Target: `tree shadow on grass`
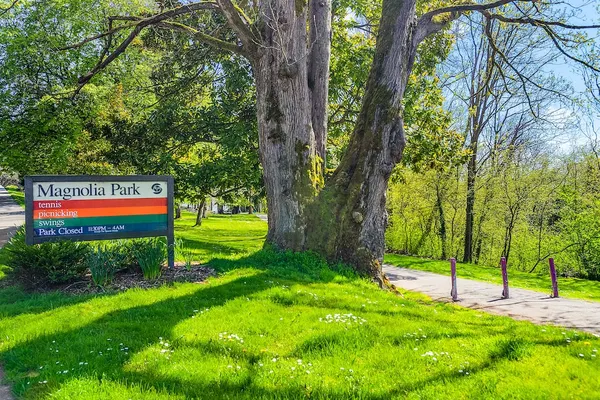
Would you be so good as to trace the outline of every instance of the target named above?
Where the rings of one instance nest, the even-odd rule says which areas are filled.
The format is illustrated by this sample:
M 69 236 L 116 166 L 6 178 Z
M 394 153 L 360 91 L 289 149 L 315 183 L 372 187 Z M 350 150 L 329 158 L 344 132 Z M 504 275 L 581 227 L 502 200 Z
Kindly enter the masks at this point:
M 9 286 L 0 289 L 0 319 L 14 317 L 24 314 L 39 314 L 66 306 L 70 306 L 85 302 L 97 297 L 107 297 L 118 293 L 110 293 L 90 295 L 69 295 L 58 291 L 34 293 L 23 290 L 15 286 Z
M 173 328 L 180 322 L 191 317 L 194 309 L 208 308 L 222 305 L 229 301 L 239 297 L 245 297 L 269 288 L 261 272 L 255 275 L 239 278 L 229 282 L 196 290 L 191 294 L 159 301 L 151 304 L 111 312 L 84 326 L 66 332 L 43 334 L 31 340 L 27 340 L 1 353 L 0 357 L 6 370 L 8 379 L 13 380 L 21 378 L 21 386 L 15 388 L 16 394 L 22 394 L 25 389 L 23 377 L 39 374 L 39 366 L 53 367 L 65 354 L 88 360 L 90 368 L 94 368 L 95 363 L 99 375 L 120 376 L 123 365 L 129 361 L 129 356 L 117 350 L 117 343 L 125 343 L 128 347 L 127 354 L 134 354 L 157 342 L 159 337 L 170 338 Z M 59 385 L 77 374 L 77 370 L 68 374 L 50 376 L 54 385 Z M 61 352 L 54 353 L 48 348 L 61 348 Z M 77 366 L 64 365 L 65 371 Z M 112 345 L 113 353 L 104 349 Z M 40 391 L 45 388 L 35 388 Z

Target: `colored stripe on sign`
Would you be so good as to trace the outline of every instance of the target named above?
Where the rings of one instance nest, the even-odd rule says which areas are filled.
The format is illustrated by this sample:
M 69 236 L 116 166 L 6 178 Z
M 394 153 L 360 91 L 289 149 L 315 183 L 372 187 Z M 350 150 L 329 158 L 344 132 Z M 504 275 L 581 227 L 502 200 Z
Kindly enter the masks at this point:
M 104 225 L 70 227 L 52 228 L 42 228 L 34 229 L 34 236 L 39 237 L 50 237 L 69 236 L 90 235 L 116 233 L 149 232 L 165 232 L 167 229 L 167 223 L 141 223 L 139 224 Z
M 102 217 L 79 218 L 47 219 L 38 219 L 34 220 L 34 228 L 49 228 L 72 227 L 82 226 L 103 225 L 115 225 L 141 223 L 167 223 L 167 214 L 155 214 L 153 215 L 118 216 Z
M 137 199 L 117 199 L 95 200 L 71 200 L 41 201 L 34 201 L 33 206 L 34 210 L 69 209 L 94 208 L 106 208 L 129 207 L 167 206 L 167 198 L 141 198 Z
M 150 207 L 126 207 L 104 208 L 98 208 L 68 209 L 59 209 L 37 210 L 34 211 L 34 219 L 57 219 L 95 217 L 116 216 L 137 215 L 160 214 L 167 214 L 167 206 L 154 206 Z

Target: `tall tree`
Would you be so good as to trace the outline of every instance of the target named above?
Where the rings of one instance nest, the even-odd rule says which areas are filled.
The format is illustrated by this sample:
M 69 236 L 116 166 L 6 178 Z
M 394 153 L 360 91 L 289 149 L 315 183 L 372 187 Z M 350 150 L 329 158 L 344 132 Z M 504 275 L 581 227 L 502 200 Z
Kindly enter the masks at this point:
M 245 57 L 251 64 L 256 85 L 260 159 L 263 167 L 269 214 L 269 229 L 267 242 L 277 247 L 295 250 L 313 249 L 330 259 L 348 262 L 358 270 L 382 282 L 381 263 L 383 257 L 386 220 L 385 197 L 391 172 L 402 156 L 405 142 L 402 102 L 419 44 L 465 13 L 476 11 L 491 19 L 499 19 L 507 24 L 523 24 L 543 29 L 554 36 L 553 29 L 579 28 L 555 21 L 547 21 L 545 11 L 551 4 L 538 5 L 538 0 L 498 0 L 484 3 L 443 6 L 444 2 L 428 2 L 417 9 L 417 0 L 383 0 L 376 47 L 360 111 L 348 147 L 331 179 L 325 184 L 323 177 L 324 144 L 327 140 L 327 113 L 332 9 L 330 0 L 270 0 L 234 3 L 230 0 L 187 3 L 139 15 L 130 14 L 110 17 L 107 31 L 76 43 L 71 48 L 78 48 L 98 39 L 106 39 L 100 61 L 78 81 L 83 86 L 132 45 L 145 28 L 170 29 L 188 32 L 194 40 Z M 227 28 L 212 34 L 204 30 L 205 24 L 190 26 L 185 24 L 185 15 L 204 13 L 224 20 Z M 495 15 L 488 11 L 510 5 Z

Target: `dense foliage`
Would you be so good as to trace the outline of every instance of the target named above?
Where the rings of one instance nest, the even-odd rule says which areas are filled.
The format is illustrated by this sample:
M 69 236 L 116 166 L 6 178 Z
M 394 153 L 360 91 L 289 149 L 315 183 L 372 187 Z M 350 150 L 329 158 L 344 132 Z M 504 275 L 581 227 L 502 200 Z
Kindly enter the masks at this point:
M 90 248 L 87 244 L 68 241 L 52 242 L 31 246 L 25 245 L 25 234 L 24 229 L 20 229 L 6 246 L 8 255 L 6 264 L 11 268 L 11 273 L 18 281 L 31 288 L 72 281 L 81 275 L 87 268 L 85 261 Z

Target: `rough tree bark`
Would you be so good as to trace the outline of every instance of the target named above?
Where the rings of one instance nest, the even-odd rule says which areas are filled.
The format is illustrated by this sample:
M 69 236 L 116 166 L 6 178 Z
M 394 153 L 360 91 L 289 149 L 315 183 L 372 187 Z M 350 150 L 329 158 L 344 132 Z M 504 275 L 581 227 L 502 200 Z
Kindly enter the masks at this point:
M 387 221 L 386 202 L 386 193 L 392 169 L 400 161 L 405 144 L 401 104 L 409 75 L 411 71 L 420 37 L 416 33 L 415 0 L 399 1 L 388 0 L 383 2 L 381 19 L 375 54 L 360 113 L 347 150 L 339 166 L 311 209 L 307 247 L 320 253 L 332 260 L 339 260 L 350 263 L 360 272 L 371 276 L 381 284 L 385 281 L 380 268 L 385 247 L 384 236 Z
M 204 218 L 204 213 L 206 200 L 204 198 L 199 205 L 198 207 L 196 219 L 194 227 L 195 226 L 200 227 L 202 224 L 202 218 Z
M 301 250 L 305 247 L 306 207 L 315 194 L 314 180 L 318 177 L 315 133 L 312 127 L 311 95 L 308 83 L 309 74 L 306 21 L 307 9 L 303 2 L 284 2 L 273 0 L 260 3 L 260 14 L 263 20 L 260 29 L 261 43 L 252 62 L 257 94 L 257 112 L 259 132 L 259 153 L 264 172 L 264 182 L 267 196 L 269 229 L 266 241 L 279 248 Z

